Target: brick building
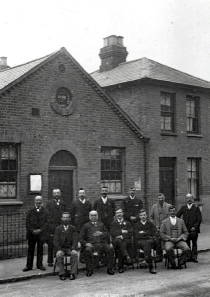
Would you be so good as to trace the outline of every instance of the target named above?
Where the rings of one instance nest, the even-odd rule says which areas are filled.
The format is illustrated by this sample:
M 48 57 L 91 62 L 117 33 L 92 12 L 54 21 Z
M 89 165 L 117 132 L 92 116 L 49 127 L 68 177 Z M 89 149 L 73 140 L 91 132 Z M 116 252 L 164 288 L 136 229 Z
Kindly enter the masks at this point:
M 141 191 L 137 191 L 140 197 L 144 198 L 144 143 L 146 139 L 140 129 L 118 105 L 98 85 L 84 70 L 64 48 L 52 54 L 17 67 L 7 68 L 4 61 L 4 70 L 0 71 L 0 158 L 0 211 L 7 209 L 14 211 L 18 208 L 32 207 L 36 193 L 41 193 L 45 201 L 51 197 L 52 190 L 55 186 L 61 188 L 63 197 L 69 207 L 72 201 L 76 199 L 77 192 L 80 187 L 84 188 L 90 201 L 94 201 L 100 194 L 101 185 L 107 185 L 109 189 L 109 196 L 119 200 L 127 193 L 129 186 L 134 185 L 135 181 L 141 180 Z
M 113 35 L 104 39 L 104 46 L 100 51 L 101 64 L 100 69 L 91 74 L 91 75 L 99 84 L 120 106 L 138 126 L 150 140 L 147 145 L 145 154 L 146 170 L 145 176 L 146 180 L 145 186 L 146 198 L 148 209 L 153 204 L 157 193 L 161 192 L 165 193 L 167 201 L 174 204 L 179 208 L 185 201 L 185 196 L 187 192 L 191 192 L 194 196 L 198 204 L 202 205 L 203 221 L 210 221 L 209 213 L 210 211 L 210 177 L 209 173 L 210 163 L 210 119 L 209 115 L 210 105 L 210 83 L 206 81 L 166 66 L 146 58 L 142 58 L 134 61 L 126 62 L 126 58 L 128 53 L 124 45 L 122 37 Z

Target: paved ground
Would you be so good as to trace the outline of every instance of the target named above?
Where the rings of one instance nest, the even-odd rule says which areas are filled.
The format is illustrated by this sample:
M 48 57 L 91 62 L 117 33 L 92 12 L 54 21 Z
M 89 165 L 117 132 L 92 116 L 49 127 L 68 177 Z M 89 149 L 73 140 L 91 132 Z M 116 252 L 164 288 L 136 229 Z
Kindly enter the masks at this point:
M 0 296 L 3 297 L 49 297 L 60 296 L 65 297 L 69 296 L 74 297 L 210 297 L 210 252 L 206 252 L 199 255 L 199 264 L 189 262 L 186 269 L 176 270 L 167 269 L 164 267 L 164 263 L 158 264 L 157 274 L 155 275 L 150 274 L 147 269 L 130 269 L 122 274 L 117 273 L 113 276 L 106 275 L 106 268 L 100 268 L 100 270 L 95 272 L 93 276 L 89 278 L 80 272 L 76 280 L 72 281 L 68 280 L 62 282 L 57 276 L 48 276 L 48 277 L 13 283 L 1 284 L 0 287 Z
M 33 278 L 39 278 L 39 277 L 52 275 L 53 268 L 47 266 L 46 264 L 47 260 L 45 255 L 43 263 L 46 267 L 48 269 L 44 272 L 35 268 L 31 271 L 27 272 L 22 272 L 22 269 L 25 267 L 26 263 L 26 259 L 25 257 L 13 259 L 3 260 L 0 261 L 0 283 L 9 282 L 19 281 L 21 280 Z M 198 243 L 198 250 L 201 252 L 205 251 L 210 250 L 210 224 L 202 224 L 201 227 L 201 233 L 199 234 Z M 80 263 L 79 269 L 85 268 L 83 267 L 85 266 Z M 199 253 L 199 259 L 201 254 L 202 253 Z M 209 296 L 207 297 L 210 297 L 210 293 Z

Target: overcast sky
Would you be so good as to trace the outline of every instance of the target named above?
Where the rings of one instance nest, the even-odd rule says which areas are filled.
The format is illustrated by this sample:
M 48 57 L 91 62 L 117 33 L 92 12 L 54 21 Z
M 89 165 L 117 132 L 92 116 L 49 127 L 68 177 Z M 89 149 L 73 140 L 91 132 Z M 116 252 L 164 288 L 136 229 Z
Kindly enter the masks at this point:
M 5 0 L 0 2 L 0 56 L 8 56 L 8 65 L 13 66 L 18 65 L 54 52 L 64 46 L 88 73 L 100 68 L 99 50 L 103 45 L 103 38 L 112 35 L 124 36 L 124 44 L 129 52 L 127 61 L 146 57 L 166 65 L 210 81 L 210 0 L 204 0 Z

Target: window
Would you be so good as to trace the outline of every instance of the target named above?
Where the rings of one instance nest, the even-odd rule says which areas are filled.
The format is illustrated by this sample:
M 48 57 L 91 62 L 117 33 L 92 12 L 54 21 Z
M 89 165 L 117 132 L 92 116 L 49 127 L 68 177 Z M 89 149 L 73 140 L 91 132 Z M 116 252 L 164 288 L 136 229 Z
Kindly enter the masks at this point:
M 161 130 L 166 131 L 170 131 L 174 132 L 174 108 L 175 94 L 161 92 Z
M 123 149 L 117 148 L 103 147 L 101 150 L 101 186 L 107 186 L 108 188 L 108 192 L 111 193 L 122 193 L 122 183 L 123 163 Z
M 199 200 L 199 171 L 200 159 L 198 158 L 188 158 L 187 175 L 188 173 L 188 192 L 192 194 L 195 200 Z
M 198 115 L 199 101 L 199 97 L 191 96 L 187 96 L 186 101 L 186 108 L 187 126 L 187 132 L 194 133 L 198 133 Z
M 16 197 L 17 189 L 17 181 L 18 155 L 18 151 L 17 144 L 13 144 L 1 143 L 0 146 L 0 199 L 5 198 L 14 198 Z

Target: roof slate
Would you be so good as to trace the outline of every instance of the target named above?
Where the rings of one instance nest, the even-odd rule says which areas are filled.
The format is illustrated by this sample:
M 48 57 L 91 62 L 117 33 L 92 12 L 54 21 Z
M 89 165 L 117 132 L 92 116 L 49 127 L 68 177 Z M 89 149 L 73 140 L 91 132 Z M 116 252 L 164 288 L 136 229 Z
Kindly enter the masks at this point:
M 128 82 L 139 80 L 144 78 L 148 78 L 160 81 L 164 81 L 181 84 L 185 85 L 194 86 L 205 88 L 210 88 L 210 82 L 201 79 L 180 71 L 154 61 L 147 58 L 141 58 L 141 59 L 123 63 L 111 70 L 102 72 L 98 71 L 91 73 L 91 76 L 98 82 L 101 87 L 105 87 Z
M 44 57 L 34 60 L 25 64 L 24 64 L 10 68 L 8 68 L 2 71 L 0 71 L 0 90 L 4 88 L 15 81 L 20 78 L 36 66 L 37 66 L 46 60 L 52 55 L 54 54 L 54 53 Z

